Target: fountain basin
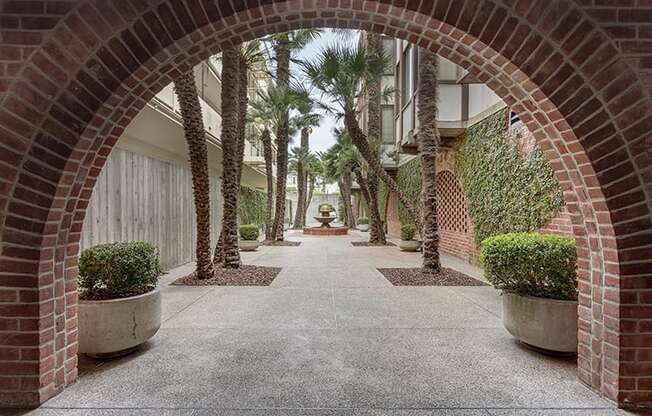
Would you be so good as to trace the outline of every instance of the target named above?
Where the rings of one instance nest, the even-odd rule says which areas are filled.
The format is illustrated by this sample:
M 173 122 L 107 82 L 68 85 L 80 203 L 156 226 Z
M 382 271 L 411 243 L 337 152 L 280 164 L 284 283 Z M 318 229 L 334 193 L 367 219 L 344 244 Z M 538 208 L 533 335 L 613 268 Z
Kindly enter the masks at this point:
M 304 235 L 327 236 L 336 236 L 347 235 L 349 228 L 341 226 L 335 227 L 328 226 L 328 227 L 321 226 L 317 227 L 306 227 L 302 230 Z
M 330 223 L 334 221 L 336 218 L 337 217 L 325 216 L 320 216 L 316 217 L 312 217 L 321 224 L 321 227 L 330 227 Z

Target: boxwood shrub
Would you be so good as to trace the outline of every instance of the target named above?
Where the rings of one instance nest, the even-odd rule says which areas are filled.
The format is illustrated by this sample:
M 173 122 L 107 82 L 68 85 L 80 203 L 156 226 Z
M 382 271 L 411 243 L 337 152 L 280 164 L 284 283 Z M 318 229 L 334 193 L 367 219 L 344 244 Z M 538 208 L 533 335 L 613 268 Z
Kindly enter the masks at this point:
M 162 272 L 161 268 L 158 248 L 149 242 L 141 241 L 133 242 L 120 242 L 98 245 L 85 250 L 81 254 L 79 262 L 79 274 L 80 298 L 85 299 L 107 299 L 127 297 L 145 293 L 154 289 Z
M 520 295 L 565 300 L 575 300 L 577 296 L 577 281 L 576 266 L 577 258 L 575 242 L 572 238 L 552 235 L 545 235 L 533 233 L 512 233 L 487 238 L 482 242 L 480 259 L 484 267 L 485 277 L 498 289 Z
M 368 225 L 370 222 L 368 218 L 366 217 L 361 217 L 357 219 L 357 224 L 362 225 Z
M 258 239 L 259 235 L 259 227 L 255 224 L 245 224 L 241 225 L 239 229 L 240 237 L 243 240 L 250 241 L 254 241 Z
M 407 241 L 411 240 L 413 239 L 416 232 L 416 226 L 412 224 L 403 224 L 401 227 L 401 239 Z

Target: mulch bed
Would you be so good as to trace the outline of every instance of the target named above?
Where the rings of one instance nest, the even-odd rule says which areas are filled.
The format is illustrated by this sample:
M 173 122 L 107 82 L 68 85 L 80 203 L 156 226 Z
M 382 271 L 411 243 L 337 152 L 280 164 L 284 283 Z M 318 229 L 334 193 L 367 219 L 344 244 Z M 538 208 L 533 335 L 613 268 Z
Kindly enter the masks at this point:
M 155 286 L 146 286 L 139 288 L 135 288 L 129 291 L 118 293 L 109 292 L 105 290 L 99 289 L 92 292 L 86 292 L 84 291 L 80 292 L 79 297 L 80 300 L 89 301 L 99 301 L 116 299 L 120 299 L 130 297 L 137 296 L 153 291 L 155 288 Z
M 440 273 L 424 273 L 421 268 L 378 268 L 378 271 L 384 275 L 394 286 L 487 286 L 487 283 L 481 281 L 455 270 L 448 268 L 442 268 Z
M 266 241 L 262 242 L 262 245 L 267 246 L 286 246 L 293 247 L 300 246 L 301 242 L 283 240 L 285 241 Z
M 373 243 L 366 241 L 362 242 L 355 241 L 351 242 L 352 246 L 357 247 L 382 247 L 395 246 L 395 244 L 388 241 L 387 243 L 383 245 L 381 244 Z
M 178 279 L 172 283 L 172 285 L 187 286 L 269 286 L 279 273 L 282 268 L 248 265 L 243 265 L 236 269 L 228 269 L 220 268 L 216 270 L 215 277 L 201 280 L 196 278 L 194 273 Z

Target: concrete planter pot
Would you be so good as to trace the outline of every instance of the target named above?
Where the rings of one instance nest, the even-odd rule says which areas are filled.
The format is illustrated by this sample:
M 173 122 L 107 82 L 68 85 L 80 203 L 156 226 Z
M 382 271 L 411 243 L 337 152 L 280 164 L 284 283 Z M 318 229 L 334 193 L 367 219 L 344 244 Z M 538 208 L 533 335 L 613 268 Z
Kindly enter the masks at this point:
M 147 341 L 156 334 L 161 325 L 161 292 L 156 289 L 150 292 L 136 296 L 117 299 L 97 301 L 80 301 L 78 306 L 79 334 L 79 352 L 95 357 L 102 358 L 114 357 L 128 354 Z
M 511 293 L 503 293 L 503 323 L 508 332 L 523 343 L 541 350 L 561 353 L 572 354 L 577 352 L 577 328 L 578 315 L 577 311 L 578 305 L 577 301 L 568 301 L 516 295 Z
M 398 244 L 400 250 L 402 251 L 411 252 L 415 252 L 421 249 L 421 241 L 415 240 L 400 240 Z
M 358 224 L 357 227 L 358 230 L 364 232 L 365 232 L 369 231 L 370 225 L 368 224 Z
M 256 240 L 239 240 L 239 247 L 241 251 L 256 251 L 260 245 L 260 242 Z

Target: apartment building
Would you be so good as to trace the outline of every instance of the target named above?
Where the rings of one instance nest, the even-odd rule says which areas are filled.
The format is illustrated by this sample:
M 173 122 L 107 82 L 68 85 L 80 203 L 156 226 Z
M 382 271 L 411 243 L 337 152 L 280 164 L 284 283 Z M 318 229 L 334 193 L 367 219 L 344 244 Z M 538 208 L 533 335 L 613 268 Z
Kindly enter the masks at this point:
M 444 58 L 439 56 L 439 91 L 438 126 L 441 138 L 437 168 L 437 183 L 439 196 L 438 215 L 441 251 L 469 260 L 475 260 L 478 255 L 478 248 L 474 238 L 473 222 L 468 213 L 465 196 L 455 168 L 457 155 L 463 145 L 468 128 L 482 122 L 499 111 L 508 111 L 506 104 L 487 86 L 481 83 L 465 70 Z M 417 110 L 419 96 L 418 83 L 419 50 L 417 46 L 406 41 L 383 36 L 383 49 L 393 64 L 382 79 L 383 88 L 390 86 L 394 89 L 393 97 L 382 105 L 381 125 L 383 144 L 382 159 L 385 169 L 396 178 L 400 172 L 418 157 L 417 140 L 419 133 Z M 388 233 L 397 236 L 400 232 L 399 202 L 397 195 L 387 192 L 381 204 Z M 542 231 L 566 234 L 570 233 L 570 220 L 567 212 L 563 211 L 558 218 L 553 219 Z M 514 114 L 510 113 L 508 128 L 519 130 L 524 150 L 534 147 L 534 139 Z M 360 119 L 363 129 L 367 127 L 366 103 L 362 101 Z M 365 42 L 364 32 L 360 41 Z

